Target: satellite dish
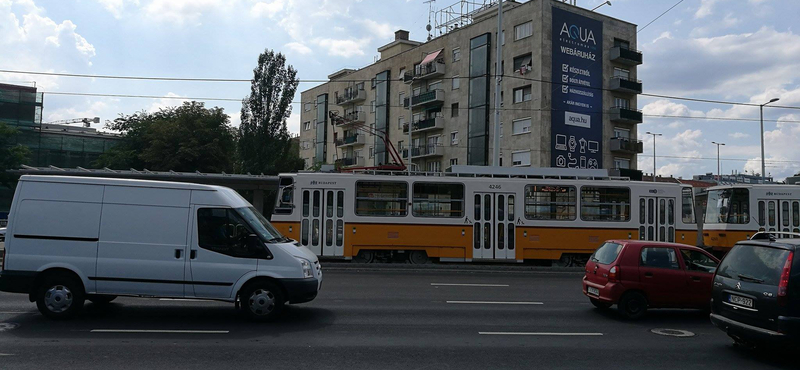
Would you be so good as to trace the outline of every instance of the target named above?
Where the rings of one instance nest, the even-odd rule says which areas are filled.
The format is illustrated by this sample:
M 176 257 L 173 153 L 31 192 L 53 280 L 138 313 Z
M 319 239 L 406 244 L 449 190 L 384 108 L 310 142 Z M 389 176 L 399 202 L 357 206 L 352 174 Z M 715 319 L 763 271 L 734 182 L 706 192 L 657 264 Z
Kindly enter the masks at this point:
M 432 29 L 432 27 L 429 23 L 427 26 L 426 24 L 426 29 L 427 31 L 431 31 Z

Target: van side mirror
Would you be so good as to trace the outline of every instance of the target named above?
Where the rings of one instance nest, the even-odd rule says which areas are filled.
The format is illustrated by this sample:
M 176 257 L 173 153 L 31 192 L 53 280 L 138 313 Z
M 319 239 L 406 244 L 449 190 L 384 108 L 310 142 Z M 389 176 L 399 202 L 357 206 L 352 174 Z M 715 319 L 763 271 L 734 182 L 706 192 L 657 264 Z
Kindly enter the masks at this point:
M 258 249 L 263 245 L 260 240 L 256 234 L 249 234 L 246 238 L 246 246 L 250 249 Z

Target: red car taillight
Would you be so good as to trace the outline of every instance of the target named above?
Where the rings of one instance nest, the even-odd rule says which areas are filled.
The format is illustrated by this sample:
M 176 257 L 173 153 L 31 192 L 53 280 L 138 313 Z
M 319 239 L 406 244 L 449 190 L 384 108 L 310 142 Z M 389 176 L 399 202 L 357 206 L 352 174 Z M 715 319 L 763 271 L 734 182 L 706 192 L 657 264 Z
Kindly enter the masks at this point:
M 781 306 L 785 306 L 787 302 L 787 296 L 791 270 L 793 260 L 793 256 L 794 252 L 790 252 L 783 268 L 779 283 L 778 290 L 778 302 Z
M 618 266 L 614 266 L 609 269 L 608 276 L 608 280 L 612 282 L 619 282 L 619 268 Z

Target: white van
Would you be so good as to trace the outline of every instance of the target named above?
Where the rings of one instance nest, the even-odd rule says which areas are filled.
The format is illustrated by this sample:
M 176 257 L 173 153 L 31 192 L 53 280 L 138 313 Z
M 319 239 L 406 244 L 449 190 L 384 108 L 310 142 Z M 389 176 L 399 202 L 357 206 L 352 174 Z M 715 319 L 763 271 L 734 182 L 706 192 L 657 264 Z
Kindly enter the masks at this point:
M 270 320 L 278 314 L 285 303 L 301 303 L 313 300 L 321 287 L 322 273 L 317 257 L 308 249 L 283 236 L 237 192 L 225 187 L 184 183 L 81 177 L 42 176 L 21 176 L 11 207 L 0 276 L 0 291 L 26 293 L 44 315 L 51 318 L 67 318 L 75 315 L 87 300 L 97 304 L 108 303 L 117 296 L 188 298 L 235 302 L 245 316 L 258 320 Z

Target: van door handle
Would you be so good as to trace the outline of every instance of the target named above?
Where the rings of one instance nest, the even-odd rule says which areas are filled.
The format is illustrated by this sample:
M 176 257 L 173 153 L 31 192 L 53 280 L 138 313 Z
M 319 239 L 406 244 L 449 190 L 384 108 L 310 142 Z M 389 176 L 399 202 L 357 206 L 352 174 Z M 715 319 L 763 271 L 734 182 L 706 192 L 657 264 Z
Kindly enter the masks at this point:
M 190 253 L 190 259 L 196 259 L 196 250 L 191 250 Z
M 182 254 L 182 250 L 180 249 L 176 249 L 175 252 L 175 257 L 176 259 L 180 259 Z
M 651 278 L 653 277 L 653 273 L 649 272 L 646 272 L 645 275 L 645 277 Z

